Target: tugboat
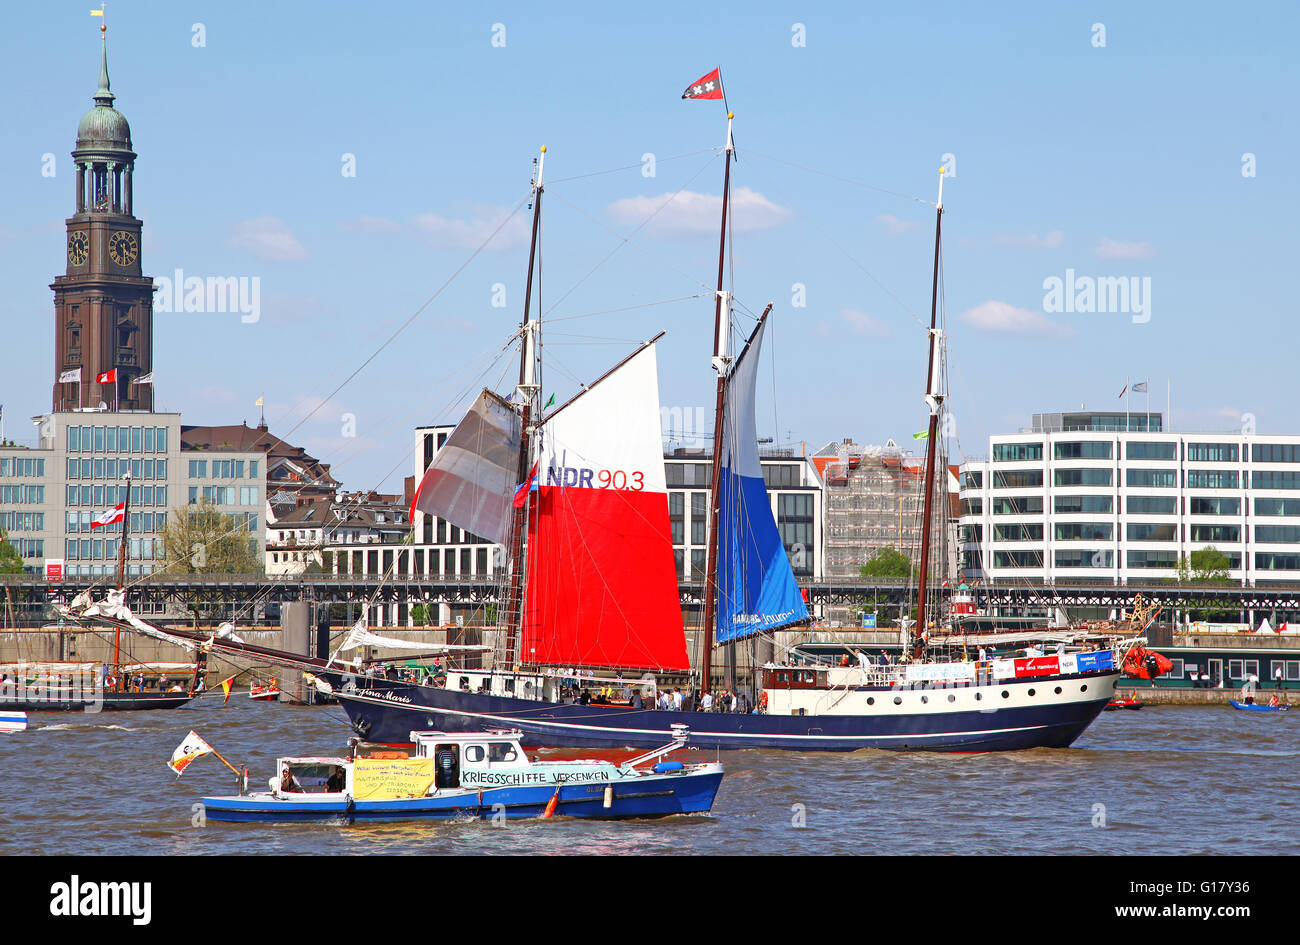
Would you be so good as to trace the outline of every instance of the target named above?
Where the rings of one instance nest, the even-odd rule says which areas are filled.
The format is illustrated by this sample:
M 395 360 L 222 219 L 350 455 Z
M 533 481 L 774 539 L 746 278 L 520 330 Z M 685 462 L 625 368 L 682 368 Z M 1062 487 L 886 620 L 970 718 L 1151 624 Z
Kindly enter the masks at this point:
M 601 760 L 531 761 L 522 748 L 518 731 L 497 731 L 469 734 L 423 731 L 409 733 L 413 751 L 368 750 L 355 741 L 352 757 L 280 757 L 269 791 L 240 796 L 206 797 L 201 800 L 208 820 L 244 822 L 355 822 L 420 820 L 571 817 L 589 819 L 645 818 L 709 812 L 724 773 L 717 763 L 686 764 L 658 759 L 685 746 L 689 735 L 683 725 L 668 745 L 620 764 Z

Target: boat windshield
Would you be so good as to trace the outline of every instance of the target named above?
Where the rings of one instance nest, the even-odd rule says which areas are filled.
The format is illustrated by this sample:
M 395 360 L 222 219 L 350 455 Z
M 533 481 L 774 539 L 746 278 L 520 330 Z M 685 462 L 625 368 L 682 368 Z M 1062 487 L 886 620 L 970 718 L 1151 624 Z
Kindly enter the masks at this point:
M 279 791 L 286 793 L 336 793 L 342 791 L 344 786 L 344 769 L 342 764 L 323 761 L 281 761 L 279 771 Z

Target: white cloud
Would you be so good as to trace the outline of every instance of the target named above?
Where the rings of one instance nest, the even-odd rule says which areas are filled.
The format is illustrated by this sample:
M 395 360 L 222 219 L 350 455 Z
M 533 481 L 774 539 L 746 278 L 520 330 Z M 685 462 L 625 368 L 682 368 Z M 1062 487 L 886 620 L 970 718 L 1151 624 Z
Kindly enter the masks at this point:
M 508 209 L 493 206 L 469 205 L 464 219 L 444 217 L 432 211 L 416 216 L 411 226 L 432 246 L 443 249 L 477 249 L 497 228 L 509 213 Z M 493 251 L 506 251 L 528 243 L 530 234 L 529 224 L 525 215 L 516 213 L 495 236 L 486 248 Z
M 645 222 L 645 232 L 660 237 L 712 235 L 718 232 L 721 214 L 721 196 L 690 191 L 683 191 L 675 195 L 641 196 L 621 199 L 609 205 L 607 211 L 617 224 L 639 226 Z M 742 187 L 732 194 L 729 208 L 735 230 L 739 232 L 754 232 L 774 228 L 788 218 L 789 212 L 750 188 Z
M 1104 236 L 1100 239 L 1099 245 L 1092 250 L 1092 254 L 1098 258 L 1107 259 L 1146 259 L 1155 255 L 1153 248 L 1146 242 L 1131 243 L 1119 242 Z
M 1022 236 L 1017 236 L 1005 234 L 994 234 L 994 242 L 998 245 L 1016 248 L 1041 249 L 1053 249 L 1060 248 L 1064 242 L 1064 233 L 1060 230 L 1053 230 L 1043 237 L 1033 233 Z
M 890 235 L 897 235 L 919 229 L 922 224 L 918 221 L 904 221 L 892 215 L 884 214 L 876 217 L 875 222 L 882 224 Z
M 278 262 L 296 262 L 308 260 L 311 255 L 281 220 L 270 215 L 233 224 L 228 245 L 248 252 L 263 261 Z
M 877 317 L 852 309 L 843 309 L 840 313 L 840 317 L 854 334 L 880 339 L 892 337 L 892 332 L 888 323 Z
M 408 221 L 402 221 L 367 215 L 343 221 L 338 227 L 344 232 L 376 236 L 415 235 L 438 249 L 477 250 L 497 229 L 510 212 L 507 208 L 490 205 L 465 204 L 458 216 L 447 217 L 432 211 L 420 214 Z M 516 212 L 484 248 L 488 251 L 504 252 L 529 243 L 530 225 L 526 215 Z
M 998 334 L 1005 334 L 1044 339 L 1061 339 L 1075 337 L 1075 332 L 1071 328 L 1054 322 L 1044 316 L 1041 312 L 1015 307 L 1004 302 L 990 300 L 964 312 L 959 316 L 961 320 L 981 331 Z

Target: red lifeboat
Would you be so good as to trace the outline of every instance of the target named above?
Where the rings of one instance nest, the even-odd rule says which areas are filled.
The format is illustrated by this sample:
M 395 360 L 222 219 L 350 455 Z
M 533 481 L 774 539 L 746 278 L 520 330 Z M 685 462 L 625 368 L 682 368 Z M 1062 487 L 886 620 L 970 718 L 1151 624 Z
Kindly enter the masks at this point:
M 1141 646 L 1134 646 L 1126 655 L 1123 661 L 1122 668 L 1127 676 L 1140 679 L 1153 680 L 1159 676 L 1169 672 L 1172 668 L 1172 663 L 1169 659 L 1154 651 Z

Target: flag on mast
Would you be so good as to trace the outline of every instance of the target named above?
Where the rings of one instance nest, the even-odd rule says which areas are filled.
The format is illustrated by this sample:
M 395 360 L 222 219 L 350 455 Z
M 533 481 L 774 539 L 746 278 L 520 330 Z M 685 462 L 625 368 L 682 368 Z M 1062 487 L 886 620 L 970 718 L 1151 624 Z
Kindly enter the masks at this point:
M 174 751 L 168 765 L 179 777 L 194 760 L 206 754 L 215 752 L 211 746 L 194 731 L 190 731 L 182 743 Z
M 134 379 L 134 383 L 138 385 L 152 385 L 154 378 L 154 372 L 151 371 Z
M 693 82 L 682 94 L 682 99 L 724 99 L 720 76 L 720 67 Z
M 106 372 L 100 373 L 96 375 L 96 382 L 100 384 L 105 384 L 116 383 L 117 379 L 117 369 L 115 368 Z
M 63 372 L 59 376 L 59 383 L 81 383 L 81 368 L 75 369 Z
M 90 525 L 92 529 L 99 527 L 120 523 L 123 521 L 125 503 L 120 503 L 113 509 L 103 513 L 92 521 Z
M 522 508 L 525 504 L 527 500 L 529 492 L 538 490 L 537 481 L 538 470 L 540 461 L 534 463 L 532 468 L 525 482 L 517 488 L 514 497 L 513 504 L 514 508 Z

